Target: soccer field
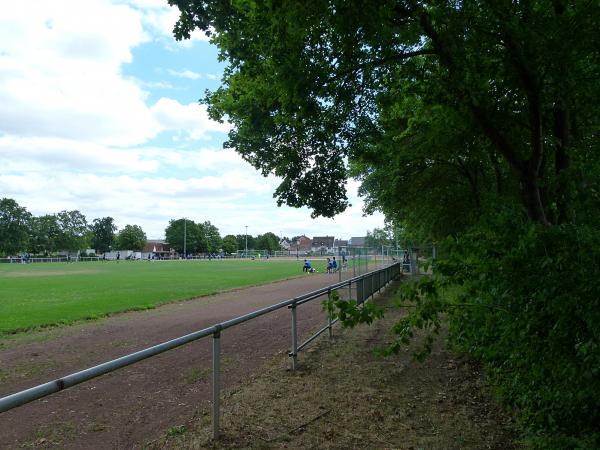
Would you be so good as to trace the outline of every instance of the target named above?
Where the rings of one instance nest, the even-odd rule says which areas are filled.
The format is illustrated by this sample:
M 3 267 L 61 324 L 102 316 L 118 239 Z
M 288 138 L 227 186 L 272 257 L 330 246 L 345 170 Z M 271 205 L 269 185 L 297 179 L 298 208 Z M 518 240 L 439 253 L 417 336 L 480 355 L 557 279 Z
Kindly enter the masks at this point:
M 26 330 L 36 327 L 71 323 L 78 320 L 94 319 L 108 314 L 138 309 L 150 308 L 166 302 L 188 299 L 233 288 L 262 284 L 301 274 L 301 262 L 285 260 L 192 260 L 188 261 L 123 261 L 64 263 L 0 264 L 0 335 Z

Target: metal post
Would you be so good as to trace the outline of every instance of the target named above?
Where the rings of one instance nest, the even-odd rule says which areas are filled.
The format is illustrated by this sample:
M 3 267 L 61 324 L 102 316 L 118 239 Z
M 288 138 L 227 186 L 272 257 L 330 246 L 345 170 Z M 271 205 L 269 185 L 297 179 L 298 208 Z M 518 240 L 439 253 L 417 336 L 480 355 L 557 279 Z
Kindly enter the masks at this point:
M 353 277 L 356 277 L 356 271 L 355 256 L 355 252 L 352 256 L 353 268 Z
M 212 395 L 213 399 L 212 412 L 212 423 L 213 439 L 218 439 L 219 435 L 220 404 L 220 331 L 218 331 L 213 334 L 213 376 Z
M 373 301 L 374 297 L 375 290 L 374 285 L 374 274 L 371 274 L 370 278 L 369 276 L 370 282 L 370 284 L 371 298 Z
M 333 337 L 332 330 L 332 316 L 330 312 L 328 310 L 328 319 L 329 337 L 331 338 Z M 328 293 L 328 300 L 331 301 L 331 291 L 329 288 Z
M 298 345 L 297 326 L 296 305 L 295 303 L 291 305 L 292 329 L 292 347 L 291 351 L 292 361 L 292 370 L 296 370 L 297 366 L 297 349 Z
M 348 300 L 351 300 L 352 296 L 352 284 L 351 280 L 348 284 Z
M 437 247 L 434 245 L 433 244 L 432 251 L 432 259 L 436 259 L 437 257 Z
M 410 254 L 410 270 L 412 275 L 416 275 L 417 273 L 416 253 L 411 247 Z
M 247 237 L 247 232 L 248 226 L 245 226 L 246 230 L 245 239 L 245 258 L 249 257 L 248 256 L 248 252 Z

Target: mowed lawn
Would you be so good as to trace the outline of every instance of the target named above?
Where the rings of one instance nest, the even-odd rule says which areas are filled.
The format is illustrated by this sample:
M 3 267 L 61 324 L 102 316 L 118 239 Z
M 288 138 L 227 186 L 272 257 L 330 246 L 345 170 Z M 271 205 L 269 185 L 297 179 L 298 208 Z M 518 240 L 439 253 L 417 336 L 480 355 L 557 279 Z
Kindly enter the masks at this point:
M 301 262 L 269 260 L 197 260 L 185 261 L 123 261 L 62 263 L 0 264 L 0 334 L 12 333 L 37 327 L 71 323 L 75 321 L 97 318 L 108 314 L 130 310 L 150 308 L 166 302 L 193 298 L 233 288 L 267 283 L 301 274 Z

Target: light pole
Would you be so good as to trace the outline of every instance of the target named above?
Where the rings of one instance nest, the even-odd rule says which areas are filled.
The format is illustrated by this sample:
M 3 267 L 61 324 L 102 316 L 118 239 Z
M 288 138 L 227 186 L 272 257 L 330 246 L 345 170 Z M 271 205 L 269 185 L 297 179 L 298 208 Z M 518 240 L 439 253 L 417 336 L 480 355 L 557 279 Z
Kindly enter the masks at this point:
M 245 226 L 246 231 L 245 238 L 245 257 L 247 257 L 248 250 L 247 239 L 247 234 L 248 236 L 247 232 L 248 226 Z
M 187 221 L 185 217 L 184 220 L 184 238 L 183 247 L 184 259 L 187 259 L 186 247 L 187 233 Z

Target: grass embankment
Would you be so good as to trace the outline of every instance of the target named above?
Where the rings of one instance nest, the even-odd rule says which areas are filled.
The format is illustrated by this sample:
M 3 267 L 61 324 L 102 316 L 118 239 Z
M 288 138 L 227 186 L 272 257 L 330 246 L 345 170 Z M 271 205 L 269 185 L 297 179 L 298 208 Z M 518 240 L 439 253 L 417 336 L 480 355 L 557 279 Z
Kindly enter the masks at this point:
M 373 349 L 389 344 L 391 338 L 389 329 L 402 312 L 376 297 L 377 304 L 385 307 L 385 318 L 374 322 L 371 326 L 359 326 L 354 329 L 335 328 L 333 340 L 324 335 L 300 355 L 300 368 L 295 372 L 289 371 L 289 359 L 282 353 L 252 373 L 244 384 L 223 390 L 221 432 L 220 441 L 213 442 L 211 438 L 211 423 L 209 406 L 201 408 L 186 423 L 174 424 L 159 439 L 146 443 L 145 447 L 152 450 L 209 448 L 227 450 L 242 448 L 255 450 L 270 449 L 332 449 L 477 450 L 481 449 L 514 450 L 520 448 L 513 420 L 494 403 L 478 366 L 444 348 L 442 338 L 435 343 L 431 356 L 422 363 L 413 361 L 410 354 L 423 343 L 423 334 L 418 332 L 414 344 L 397 355 L 385 358 L 374 355 Z
M 263 284 L 301 274 L 301 263 L 294 261 L 256 260 L 230 261 L 224 260 L 200 261 L 124 261 L 65 263 L 0 264 L 0 335 L 28 330 L 33 328 L 72 323 L 79 320 L 87 320 L 125 311 L 151 308 L 167 302 L 188 299 L 234 288 Z

